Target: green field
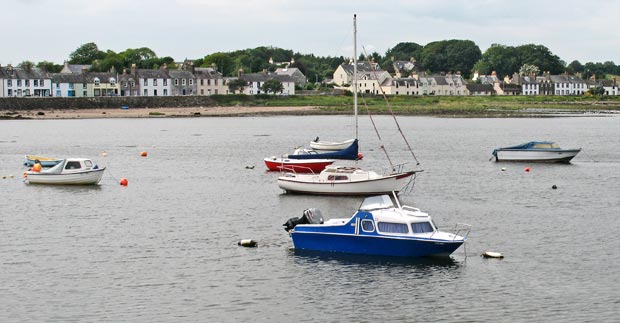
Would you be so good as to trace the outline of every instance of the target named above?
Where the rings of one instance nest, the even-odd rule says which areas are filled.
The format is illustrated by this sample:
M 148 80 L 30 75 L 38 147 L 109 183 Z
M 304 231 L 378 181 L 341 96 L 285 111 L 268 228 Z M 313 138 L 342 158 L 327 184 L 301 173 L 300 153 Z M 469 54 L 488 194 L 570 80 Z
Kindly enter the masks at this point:
M 381 96 L 360 96 L 358 100 L 360 113 L 365 113 L 367 109 L 376 114 L 390 113 L 390 108 L 396 113 L 402 115 L 439 115 L 443 116 L 456 115 L 487 116 L 536 115 L 547 115 L 551 113 L 620 112 L 620 97 L 554 96 L 423 96 L 419 97 L 405 96 L 391 96 L 385 99 Z M 351 113 L 353 106 L 353 97 L 349 95 L 343 95 L 279 96 L 259 95 L 255 96 L 234 95 L 212 96 L 219 106 L 315 106 L 320 108 L 318 113 L 331 114 L 338 114 Z

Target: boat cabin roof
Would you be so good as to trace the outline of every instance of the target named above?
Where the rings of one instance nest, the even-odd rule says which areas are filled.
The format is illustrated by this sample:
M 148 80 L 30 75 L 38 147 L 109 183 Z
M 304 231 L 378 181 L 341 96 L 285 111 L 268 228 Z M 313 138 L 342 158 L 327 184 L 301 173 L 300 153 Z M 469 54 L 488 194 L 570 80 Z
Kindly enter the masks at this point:
M 389 195 L 382 195 L 378 196 L 373 196 L 365 198 L 360 206 L 359 210 L 364 211 L 369 211 L 381 209 L 393 208 L 394 204 L 392 200 Z

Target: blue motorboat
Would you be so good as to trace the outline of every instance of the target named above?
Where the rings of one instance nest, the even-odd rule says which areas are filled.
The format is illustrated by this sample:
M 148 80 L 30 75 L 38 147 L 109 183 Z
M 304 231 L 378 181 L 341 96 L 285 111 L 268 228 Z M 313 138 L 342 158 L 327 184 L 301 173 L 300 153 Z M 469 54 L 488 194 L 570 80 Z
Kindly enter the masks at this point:
M 456 224 L 452 233 L 440 231 L 429 215 L 417 208 L 401 205 L 396 193 L 365 198 L 358 210 L 351 218 L 344 218 L 324 220 L 321 211 L 315 208 L 306 209 L 300 218 L 290 218 L 284 225 L 285 229 L 291 236 L 294 249 L 385 256 L 414 257 L 435 256 L 449 256 L 467 240 L 471 226 L 464 224 Z
M 519 145 L 494 149 L 492 153 L 496 161 L 533 162 L 552 162 L 569 163 L 581 150 L 581 148 L 567 149 L 561 149 L 557 143 L 550 141 L 532 141 Z

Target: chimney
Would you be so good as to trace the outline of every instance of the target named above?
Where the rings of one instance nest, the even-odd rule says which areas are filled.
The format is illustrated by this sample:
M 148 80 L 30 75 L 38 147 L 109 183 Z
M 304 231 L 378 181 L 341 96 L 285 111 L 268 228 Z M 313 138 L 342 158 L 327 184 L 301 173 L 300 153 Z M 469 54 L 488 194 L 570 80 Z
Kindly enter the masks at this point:
M 88 69 L 87 68 L 85 65 L 82 65 L 81 73 L 84 74 L 86 74 Z
M 190 62 L 190 72 L 193 74 L 195 74 L 195 67 L 193 62 Z
M 161 68 L 161 69 L 166 70 L 167 70 L 167 65 L 168 64 L 164 63 Z
M 131 74 L 134 75 L 136 74 L 136 65 L 134 62 L 131 66 Z
M 244 73 L 242 68 L 241 67 L 238 71 L 238 77 L 240 78 L 242 77 Z

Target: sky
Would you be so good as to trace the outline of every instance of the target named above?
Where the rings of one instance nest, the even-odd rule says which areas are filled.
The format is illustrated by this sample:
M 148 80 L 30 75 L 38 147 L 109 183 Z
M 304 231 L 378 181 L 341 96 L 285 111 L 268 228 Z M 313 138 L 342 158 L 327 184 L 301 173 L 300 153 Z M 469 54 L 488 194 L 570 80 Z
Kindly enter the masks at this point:
M 527 44 L 543 45 L 567 63 L 577 60 L 582 63 L 611 61 L 620 65 L 620 0 L 404 0 L 400 1 L 298 0 L 106 0 L 93 1 L 73 0 L 1 0 L 0 5 L 0 65 L 18 64 L 26 60 L 34 62 L 47 61 L 61 64 L 81 45 L 93 42 L 103 51 L 111 50 L 118 53 L 130 48 L 149 47 L 160 57 L 170 56 L 176 61 L 201 58 L 216 52 L 228 52 L 262 46 L 271 46 L 305 54 L 352 57 L 353 51 L 353 14 L 357 14 L 358 53 L 377 53 L 384 55 L 387 50 L 402 42 L 413 42 L 423 45 L 435 41 L 454 39 L 471 40 L 484 52 L 493 44 L 516 46 Z

